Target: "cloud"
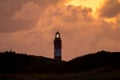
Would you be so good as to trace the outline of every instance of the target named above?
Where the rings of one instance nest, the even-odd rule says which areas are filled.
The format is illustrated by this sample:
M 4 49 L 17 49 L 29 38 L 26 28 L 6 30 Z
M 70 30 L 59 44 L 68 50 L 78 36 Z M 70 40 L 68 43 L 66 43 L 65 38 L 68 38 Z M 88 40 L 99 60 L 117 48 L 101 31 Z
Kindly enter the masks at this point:
M 100 10 L 100 16 L 108 18 L 112 18 L 118 16 L 120 12 L 120 1 L 118 0 L 105 0 L 105 1 L 101 9 Z
M 52 1 L 48 0 L 23 0 L 15 1 L 17 0 L 12 0 L 12 2 L 8 0 L 1 0 L 0 3 L 0 11 L 1 9 L 0 18 L 1 16 L 0 23 L 0 31 L 1 33 L 8 32 L 14 32 L 23 30 L 27 30 L 32 28 L 36 26 L 37 22 L 41 16 L 42 16 L 45 9 L 51 5 L 53 5 L 57 4 L 58 0 L 50 0 Z
M 7 8 L 3 5 L 6 9 L 1 11 L 4 13 L 0 13 L 2 23 L 0 23 L 0 32 L 4 32 L 0 34 L 0 38 L 2 38 L 1 42 L 0 43 L 0 50 L 12 49 L 18 52 L 23 52 L 36 55 L 40 55 L 50 57 L 54 56 L 53 55 L 53 42 L 55 33 L 58 29 L 60 31 L 63 44 L 62 53 L 63 51 L 63 59 L 66 60 L 71 59 L 75 57 L 89 53 L 95 52 L 99 50 L 119 51 L 120 44 L 119 40 L 120 40 L 119 36 L 120 32 L 120 27 L 119 29 L 120 23 L 120 18 L 119 13 L 108 13 L 108 15 L 103 16 L 103 14 L 107 14 L 108 10 L 105 5 L 101 6 L 100 13 L 101 17 L 100 15 L 97 19 L 93 16 L 91 8 L 88 7 L 78 6 L 65 5 L 65 0 L 33 0 L 35 1 L 29 0 L 19 0 L 21 1 L 13 5 L 9 4 L 7 2 L 4 2 L 8 4 Z M 115 22 L 109 22 L 105 20 L 106 16 L 108 19 L 110 15 L 110 17 L 115 17 Z M 110 7 L 112 5 L 116 6 L 117 2 L 117 1 L 113 2 L 115 3 L 113 4 L 110 3 Z M 12 9 L 11 6 L 15 6 Z M 112 27 L 115 26 L 115 28 Z

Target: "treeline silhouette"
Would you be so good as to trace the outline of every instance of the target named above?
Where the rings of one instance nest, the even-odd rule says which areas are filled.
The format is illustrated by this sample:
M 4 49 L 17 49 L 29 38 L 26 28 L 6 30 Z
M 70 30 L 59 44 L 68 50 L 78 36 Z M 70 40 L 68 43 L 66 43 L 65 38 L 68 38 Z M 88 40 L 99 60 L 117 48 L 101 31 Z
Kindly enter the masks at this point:
M 94 70 L 110 71 L 115 70 L 120 70 L 120 52 L 110 52 L 102 51 L 95 53 L 90 54 L 80 57 L 78 57 L 69 61 L 65 62 L 67 61 L 60 61 L 44 57 L 40 56 L 29 55 L 20 53 L 17 53 L 13 51 L 7 51 L 5 52 L 0 52 L 0 74 L 4 74 L 19 73 L 27 73 L 25 74 L 30 73 L 28 74 L 35 73 L 67 73 L 80 72 Z

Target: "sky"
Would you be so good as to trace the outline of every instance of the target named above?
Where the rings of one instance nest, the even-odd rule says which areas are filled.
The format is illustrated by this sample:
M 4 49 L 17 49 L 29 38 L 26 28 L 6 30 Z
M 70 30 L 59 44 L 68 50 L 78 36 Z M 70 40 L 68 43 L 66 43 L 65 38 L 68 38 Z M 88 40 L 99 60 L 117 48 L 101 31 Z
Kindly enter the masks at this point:
M 76 57 L 81 56 L 99 51 L 104 50 L 114 52 L 120 52 L 120 0 L 0 0 L 0 51 L 13 50 L 19 53 L 26 53 L 30 55 L 32 55 L 43 56 L 53 58 L 54 48 L 53 41 L 57 30 L 61 33 L 62 45 L 62 56 L 63 60 L 70 60 Z

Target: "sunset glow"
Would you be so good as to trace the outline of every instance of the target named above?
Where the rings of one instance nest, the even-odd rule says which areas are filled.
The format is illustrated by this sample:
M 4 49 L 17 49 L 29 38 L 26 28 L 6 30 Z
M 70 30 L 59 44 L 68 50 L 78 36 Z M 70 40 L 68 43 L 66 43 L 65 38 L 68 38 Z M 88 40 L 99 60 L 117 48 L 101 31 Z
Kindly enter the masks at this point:
M 0 11 L 1 9 L 0 18 L 0 51 L 13 50 L 17 52 L 30 54 L 31 55 L 35 55 L 48 57 L 53 58 L 54 49 L 53 42 L 56 37 L 61 37 L 62 43 L 62 59 L 65 60 L 69 60 L 79 56 L 83 56 L 84 55 L 102 50 L 109 51 L 120 51 L 120 20 L 120 0 L 0 0 Z M 60 35 L 55 35 L 56 31 L 60 31 Z
M 65 4 L 68 5 L 79 6 L 91 8 L 93 11 L 94 14 L 99 7 L 100 9 L 100 7 L 102 4 L 104 0 L 70 0 Z

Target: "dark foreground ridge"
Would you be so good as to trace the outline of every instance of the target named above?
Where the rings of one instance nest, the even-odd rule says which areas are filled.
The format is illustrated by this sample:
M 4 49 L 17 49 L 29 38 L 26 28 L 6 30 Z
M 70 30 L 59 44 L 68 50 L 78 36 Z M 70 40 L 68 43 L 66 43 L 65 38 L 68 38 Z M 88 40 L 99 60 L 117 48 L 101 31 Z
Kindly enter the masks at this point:
M 40 56 L 29 55 L 20 53 L 16 53 L 11 51 L 7 51 L 5 52 L 1 52 L 0 55 L 0 72 L 1 74 L 5 74 L 20 73 L 44 73 L 56 71 L 56 68 L 64 62 L 62 61 L 57 61 L 53 59 L 48 58 Z
M 96 53 L 85 55 L 86 56 L 76 58 L 72 60 L 67 63 L 67 66 L 71 66 L 67 68 L 68 70 L 68 71 L 72 72 L 76 72 L 87 71 L 101 69 L 99 70 L 103 69 L 101 70 L 105 71 L 120 70 L 120 52 L 111 52 L 101 51 Z
M 120 52 L 111 52 L 101 51 L 96 53 L 90 54 L 80 57 L 73 59 L 67 62 L 63 61 L 59 61 L 52 59 L 40 56 L 36 56 L 23 54 L 17 53 L 11 51 L 7 51 L 5 52 L 0 52 L 0 74 L 6 74 L 23 73 L 27 74 L 40 73 L 74 73 L 72 72 L 77 73 L 87 71 L 93 71 L 97 70 L 108 71 L 120 70 Z

